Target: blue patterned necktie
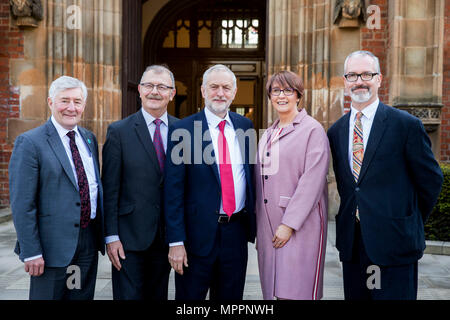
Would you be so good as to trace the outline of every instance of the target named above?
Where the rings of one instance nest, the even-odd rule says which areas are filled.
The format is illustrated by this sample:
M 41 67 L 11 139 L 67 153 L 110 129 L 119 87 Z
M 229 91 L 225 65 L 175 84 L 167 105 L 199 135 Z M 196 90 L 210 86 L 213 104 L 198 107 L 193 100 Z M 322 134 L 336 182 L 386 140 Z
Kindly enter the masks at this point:
M 155 123 L 156 127 L 153 138 L 153 142 L 157 156 L 159 164 L 161 171 L 161 173 L 163 173 L 164 167 L 165 158 L 166 158 L 165 152 L 163 144 L 162 139 L 160 128 L 162 121 L 161 119 L 155 119 L 153 122 Z
M 90 199 L 89 185 L 88 181 L 81 157 L 79 151 L 75 142 L 75 131 L 69 131 L 67 134 L 70 140 L 70 147 L 72 154 L 72 158 L 75 166 L 77 177 L 79 189 L 81 205 L 81 209 L 80 222 L 82 228 L 86 228 L 88 226 L 90 219 L 91 208 Z

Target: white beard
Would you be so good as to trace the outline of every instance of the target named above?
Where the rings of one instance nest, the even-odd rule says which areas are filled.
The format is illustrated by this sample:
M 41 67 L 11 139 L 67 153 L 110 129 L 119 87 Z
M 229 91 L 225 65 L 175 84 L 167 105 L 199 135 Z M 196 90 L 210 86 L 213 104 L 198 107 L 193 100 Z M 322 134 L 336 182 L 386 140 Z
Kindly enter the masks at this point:
M 217 104 L 210 100 L 206 98 L 205 99 L 205 106 L 211 111 L 215 114 L 220 114 L 225 112 L 228 110 L 230 103 L 223 104 L 219 106 L 217 106 Z
M 371 96 L 371 93 L 370 88 L 367 92 L 361 93 L 358 94 L 358 93 L 351 92 L 351 97 L 352 101 L 356 102 L 357 103 L 364 103 L 370 100 Z

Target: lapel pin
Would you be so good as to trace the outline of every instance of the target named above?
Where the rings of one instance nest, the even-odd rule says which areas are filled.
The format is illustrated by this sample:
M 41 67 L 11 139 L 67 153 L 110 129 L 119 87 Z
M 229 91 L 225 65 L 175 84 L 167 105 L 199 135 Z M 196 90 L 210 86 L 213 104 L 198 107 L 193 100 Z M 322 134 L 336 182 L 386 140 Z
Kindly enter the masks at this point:
M 88 138 L 87 140 L 88 144 L 91 144 L 91 140 Z

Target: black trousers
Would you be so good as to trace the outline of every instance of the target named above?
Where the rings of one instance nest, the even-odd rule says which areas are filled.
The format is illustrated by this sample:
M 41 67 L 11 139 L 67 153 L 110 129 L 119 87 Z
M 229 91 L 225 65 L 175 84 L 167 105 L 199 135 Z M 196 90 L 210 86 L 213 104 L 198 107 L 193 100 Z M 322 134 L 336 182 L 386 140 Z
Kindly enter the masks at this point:
M 146 251 L 125 251 L 125 259 L 120 261 L 122 267 L 119 272 L 113 265 L 112 268 L 113 296 L 113 300 L 155 300 L 162 301 L 168 299 L 168 281 L 171 267 L 168 261 L 168 245 L 164 243 L 160 231 L 158 231 L 152 244 Z
M 44 273 L 40 276 L 32 276 L 30 280 L 30 285 L 29 300 L 92 300 L 94 297 L 97 272 L 98 262 L 98 246 L 96 242 L 96 220 L 91 220 L 87 228 L 80 228 L 78 242 L 75 254 L 69 266 L 63 267 L 44 267 Z M 80 288 L 77 288 L 77 274 L 76 267 L 79 267 L 79 280 Z
M 215 243 L 211 253 L 205 257 L 196 256 L 187 252 L 188 262 L 188 267 L 183 267 L 184 271 L 183 275 L 175 274 L 176 300 L 205 300 L 209 289 L 210 293 L 209 298 L 211 301 L 234 300 L 242 300 L 244 288 L 248 256 L 248 251 L 246 233 L 243 225 L 240 220 L 229 223 L 218 225 Z
M 410 264 L 394 266 L 379 266 L 373 263 L 367 255 L 361 235 L 360 223 L 356 221 L 353 248 L 353 256 L 351 261 L 343 261 L 344 296 L 346 300 L 417 300 L 418 276 L 418 266 L 417 262 Z

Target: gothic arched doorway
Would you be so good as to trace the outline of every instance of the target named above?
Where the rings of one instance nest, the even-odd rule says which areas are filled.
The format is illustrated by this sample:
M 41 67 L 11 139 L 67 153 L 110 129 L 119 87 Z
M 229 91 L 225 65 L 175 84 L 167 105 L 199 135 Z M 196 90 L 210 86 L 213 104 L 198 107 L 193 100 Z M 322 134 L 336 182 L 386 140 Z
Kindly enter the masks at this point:
M 241 1 L 233 0 L 171 0 L 155 16 L 146 32 L 143 47 L 143 59 L 144 65 L 156 64 L 167 64 L 175 75 L 177 90 L 177 96 L 169 107 L 169 113 L 181 118 L 196 112 L 201 108 L 203 103 L 200 91 L 202 73 L 212 64 L 221 63 L 230 67 L 236 75 L 238 82 L 238 93 L 230 109 L 252 119 L 256 128 L 261 128 L 262 120 L 263 90 L 265 69 L 265 31 L 266 1 L 256 0 Z

